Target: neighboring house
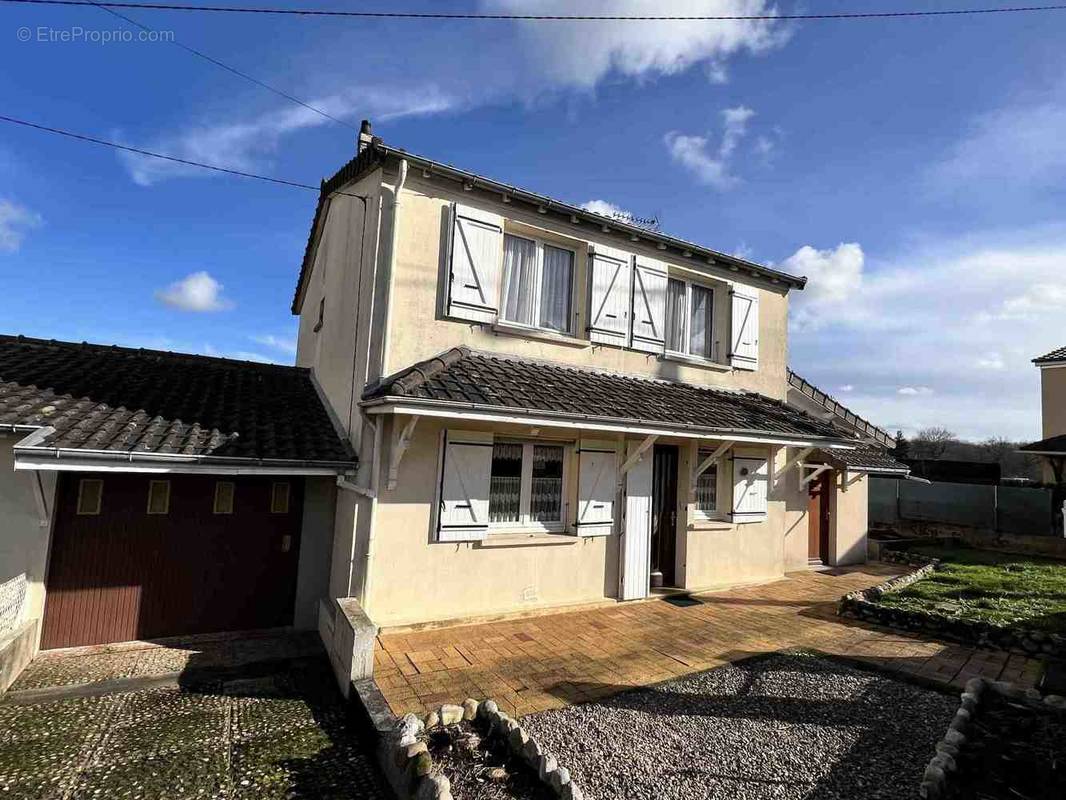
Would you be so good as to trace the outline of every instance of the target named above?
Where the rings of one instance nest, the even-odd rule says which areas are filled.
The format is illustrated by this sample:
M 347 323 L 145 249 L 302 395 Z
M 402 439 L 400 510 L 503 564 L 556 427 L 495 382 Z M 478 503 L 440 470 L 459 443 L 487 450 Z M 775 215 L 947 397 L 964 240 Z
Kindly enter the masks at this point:
M 1066 346 L 1032 360 L 1041 371 L 1041 383 L 1042 440 L 1022 447 L 1020 451 L 1041 457 L 1044 464 L 1044 478 L 1047 483 L 1066 484 Z
M 395 626 L 645 597 L 659 584 L 693 591 L 772 579 L 810 563 L 847 564 L 865 560 L 868 464 L 847 458 L 861 442 L 851 433 L 786 405 L 788 292 L 803 288 L 805 279 L 573 206 L 385 145 L 364 126 L 357 156 L 322 186 L 293 305 L 300 318 L 298 364 L 310 368 L 360 456 L 359 476 L 339 494 L 331 594 L 356 597 L 376 624 Z
M 327 594 L 337 477 L 356 469 L 355 458 L 323 405 L 308 370 L 181 354 L 0 336 L 0 656 L 11 637 L 22 637 L 17 648 L 32 655 L 37 646 L 53 648 L 214 631 L 289 626 L 316 627 L 319 600 Z M 0 658 L 0 691 L 6 686 L 8 659 Z

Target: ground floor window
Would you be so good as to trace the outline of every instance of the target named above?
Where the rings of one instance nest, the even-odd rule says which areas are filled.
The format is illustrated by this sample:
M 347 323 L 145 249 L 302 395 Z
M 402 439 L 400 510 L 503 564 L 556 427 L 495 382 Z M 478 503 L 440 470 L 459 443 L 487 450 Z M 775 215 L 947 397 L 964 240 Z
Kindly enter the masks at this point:
M 717 512 L 718 508 L 717 499 L 717 487 L 718 471 L 717 464 L 712 464 L 697 477 L 695 488 L 695 510 L 698 515 L 709 516 Z M 709 457 L 712 452 L 700 450 L 697 464 Z
M 563 524 L 563 506 L 565 445 L 507 441 L 497 441 L 493 446 L 489 493 L 489 524 L 496 528 L 532 527 L 561 528 Z

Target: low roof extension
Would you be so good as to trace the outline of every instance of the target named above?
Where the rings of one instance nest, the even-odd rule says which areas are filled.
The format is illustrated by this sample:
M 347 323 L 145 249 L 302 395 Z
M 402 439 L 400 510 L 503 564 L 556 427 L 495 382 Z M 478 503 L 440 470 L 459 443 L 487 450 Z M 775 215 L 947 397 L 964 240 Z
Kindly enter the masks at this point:
M 341 472 L 355 468 L 356 460 L 330 418 L 307 369 L 177 353 L 0 335 L 0 429 L 30 434 L 16 445 L 16 459 L 32 458 L 42 468 L 73 468 L 74 464 L 114 465 L 153 464 L 160 469 L 194 465 L 248 472 L 272 469 L 306 473 Z
M 496 194 L 510 202 L 522 204 L 555 221 L 572 226 L 588 223 L 602 232 L 616 234 L 627 242 L 639 241 L 690 260 L 695 264 L 719 265 L 739 274 L 799 289 L 805 286 L 807 279 L 679 238 L 648 229 L 621 219 L 601 215 L 562 201 L 542 195 L 387 145 L 380 138 L 374 137 L 361 152 L 327 180 L 323 181 L 302 264 L 292 306 L 293 314 L 299 313 L 304 284 L 312 268 L 318 230 L 327 209 L 330 196 L 380 166 L 406 159 L 411 168 L 420 170 L 428 177 L 443 177 L 459 183 L 465 190 L 479 189 Z
M 456 347 L 404 369 L 367 388 L 363 395 L 364 405 L 390 407 L 411 414 L 442 412 L 435 415 L 517 421 L 594 430 L 608 430 L 702 438 L 846 448 L 861 444 L 828 424 L 759 393 L 723 389 L 476 351 L 465 347 Z

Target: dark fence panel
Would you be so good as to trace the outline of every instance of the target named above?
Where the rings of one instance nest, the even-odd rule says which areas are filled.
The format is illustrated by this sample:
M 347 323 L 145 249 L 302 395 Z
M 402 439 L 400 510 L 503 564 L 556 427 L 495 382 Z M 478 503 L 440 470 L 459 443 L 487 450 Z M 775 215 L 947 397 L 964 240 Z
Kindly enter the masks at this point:
M 979 485 L 940 483 L 926 484 L 905 480 L 900 486 L 900 516 L 906 519 L 944 523 L 990 529 L 995 526 L 994 502 L 995 487 Z
M 899 518 L 897 514 L 897 484 L 901 483 L 896 479 L 875 477 L 871 476 L 869 480 L 868 495 L 868 512 L 870 522 L 885 525 L 892 525 L 898 522 Z
M 1046 488 L 978 485 L 940 482 L 929 484 L 911 481 L 871 477 L 869 485 L 869 519 L 872 524 L 892 525 L 902 521 L 917 521 L 948 524 L 1018 535 L 1063 536 L 1054 507 L 1053 490 Z
M 1051 533 L 1054 521 L 1053 494 L 1051 489 L 1022 487 L 1000 486 L 998 490 L 998 530 L 1008 533 L 1032 535 L 1046 535 Z

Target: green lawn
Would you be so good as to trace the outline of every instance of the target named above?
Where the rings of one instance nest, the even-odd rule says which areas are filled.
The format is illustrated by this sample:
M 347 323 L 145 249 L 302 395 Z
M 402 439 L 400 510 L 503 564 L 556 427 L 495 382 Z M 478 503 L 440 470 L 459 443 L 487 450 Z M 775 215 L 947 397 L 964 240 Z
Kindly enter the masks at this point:
M 1004 626 L 1019 626 L 1066 634 L 1066 562 L 959 547 L 941 547 L 933 545 L 908 546 L 908 551 L 935 556 L 945 563 L 930 577 L 916 582 L 900 591 L 886 594 L 880 602 L 886 606 L 931 612 L 950 617 L 982 621 Z

